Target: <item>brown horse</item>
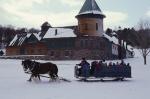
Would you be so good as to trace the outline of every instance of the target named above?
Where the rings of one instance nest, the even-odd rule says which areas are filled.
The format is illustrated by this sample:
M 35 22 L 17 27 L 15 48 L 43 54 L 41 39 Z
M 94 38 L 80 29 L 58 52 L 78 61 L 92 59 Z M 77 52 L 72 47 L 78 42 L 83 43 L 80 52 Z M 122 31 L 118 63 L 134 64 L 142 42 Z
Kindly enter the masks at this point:
M 30 71 L 31 75 L 29 81 L 32 81 L 32 77 L 38 77 L 40 81 L 40 74 L 48 74 L 51 79 L 53 80 L 57 78 L 58 77 L 57 73 L 58 75 L 58 70 L 57 65 L 49 62 L 47 63 L 41 63 L 34 61 L 32 61 L 28 59 L 23 61 L 22 62 L 23 68 L 26 73 L 29 73 Z

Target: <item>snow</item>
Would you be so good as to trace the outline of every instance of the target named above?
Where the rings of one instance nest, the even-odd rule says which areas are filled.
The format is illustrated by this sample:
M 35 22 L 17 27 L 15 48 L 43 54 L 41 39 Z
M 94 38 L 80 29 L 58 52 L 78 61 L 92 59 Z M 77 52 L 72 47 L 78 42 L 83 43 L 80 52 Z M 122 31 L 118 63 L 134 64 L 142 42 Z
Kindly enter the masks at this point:
M 33 33 L 38 40 L 40 41 L 41 40 L 40 33 L 41 32 L 37 33 Z
M 10 42 L 9 46 L 14 46 L 15 42 L 17 42 L 18 39 L 18 46 L 22 45 L 23 43 L 26 39 L 27 37 L 28 39 L 31 35 L 31 34 L 35 35 L 35 37 L 39 40 L 41 40 L 41 37 L 39 35 L 41 34 L 37 33 L 39 34 L 35 33 L 29 33 L 25 36 L 18 37 L 16 34 L 15 36 L 11 42 Z
M 11 42 L 10 42 L 9 46 L 13 46 L 17 39 L 18 39 L 17 35 L 15 35 L 15 36 Z
M 129 62 L 131 64 L 132 68 L 132 76 L 134 77 L 123 82 L 119 81 L 95 82 L 83 82 L 77 81 L 77 80 L 74 76 L 74 68 L 75 64 L 79 63 L 79 61 L 51 61 L 54 63 L 58 65 L 59 71 L 59 76 L 69 79 L 73 82 L 69 82 L 71 83 L 61 81 L 59 82 L 51 82 L 46 78 L 42 78 L 42 81 L 35 81 L 31 82 L 31 83 L 26 81 L 29 77 L 29 75 L 25 74 L 21 65 L 21 60 L 5 60 L 1 59 L 0 62 L 0 92 L 0 98 L 3 99 L 149 99 L 150 95 L 149 93 L 150 91 L 150 77 L 149 79 L 150 73 L 150 67 L 149 65 L 145 66 L 143 64 L 143 59 L 140 57 L 135 57 L 137 58 L 126 59 L 125 62 Z M 147 60 L 150 60 L 150 56 L 149 55 Z M 150 64 L 150 61 L 148 61 L 148 64 Z M 42 62 L 46 62 L 44 61 L 39 61 Z M 89 61 L 87 62 L 91 62 L 91 60 Z M 115 62 L 118 60 L 114 61 Z
M 103 33 L 103 36 L 107 38 L 108 40 L 113 42 L 115 44 L 119 45 L 118 39 L 114 36 L 111 37 L 109 36 L 105 33 Z
M 79 14 L 79 15 L 88 14 L 92 13 L 93 14 L 99 14 L 104 16 L 104 15 L 101 11 L 95 10 L 89 10 L 91 11 L 86 11 Z
M 49 30 L 48 30 L 43 38 L 56 38 L 69 37 L 76 37 L 76 35 L 74 33 L 73 29 L 61 28 L 49 28 Z M 57 34 L 55 33 L 56 31 L 57 29 Z

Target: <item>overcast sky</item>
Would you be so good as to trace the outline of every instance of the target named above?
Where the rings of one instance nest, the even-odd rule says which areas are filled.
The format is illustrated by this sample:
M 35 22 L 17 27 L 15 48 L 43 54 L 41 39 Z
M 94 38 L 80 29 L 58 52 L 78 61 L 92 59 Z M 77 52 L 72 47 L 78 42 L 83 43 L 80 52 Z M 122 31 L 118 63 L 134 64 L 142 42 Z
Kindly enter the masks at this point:
M 41 24 L 46 21 L 47 21 L 53 26 L 60 26 L 77 25 L 77 21 L 75 17 L 78 13 L 82 6 L 85 1 L 86 0 L 0 0 L 0 24 L 3 25 L 10 25 L 8 24 L 18 27 L 25 27 L 29 28 L 33 27 L 36 28 L 40 28 Z M 140 19 L 145 18 L 149 18 L 150 20 L 150 0 L 96 0 L 96 1 L 103 12 L 106 16 L 105 20 L 104 21 L 104 25 L 105 29 L 109 27 L 114 28 L 119 27 L 117 26 L 126 27 L 132 27 L 136 25 Z

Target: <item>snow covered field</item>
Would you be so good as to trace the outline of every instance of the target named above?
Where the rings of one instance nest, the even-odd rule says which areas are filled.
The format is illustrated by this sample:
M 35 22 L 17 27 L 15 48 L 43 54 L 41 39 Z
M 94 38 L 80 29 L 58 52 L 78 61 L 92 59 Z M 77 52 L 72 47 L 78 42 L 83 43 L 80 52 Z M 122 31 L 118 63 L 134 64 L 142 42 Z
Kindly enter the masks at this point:
M 45 78 L 40 78 L 43 80 L 41 81 L 26 82 L 29 77 L 29 75 L 25 74 L 21 65 L 21 60 L 0 60 L 0 99 L 149 99 L 150 97 L 150 93 L 149 95 L 150 89 L 150 61 L 148 62 L 148 65 L 144 66 L 143 63 L 143 59 L 137 57 L 133 59 L 128 59 L 124 61 L 127 62 L 131 63 L 132 67 L 132 74 L 133 78 L 126 80 L 128 81 L 120 82 L 122 81 L 116 82 L 112 81 L 106 82 L 80 82 L 75 78 L 74 77 L 74 68 L 75 64 L 79 63 L 79 61 L 54 61 L 52 62 L 57 64 L 59 69 L 59 76 L 61 76 L 71 80 L 72 81 L 71 83 L 60 81 L 62 82 L 49 82 L 49 80 Z M 150 57 L 148 57 L 149 61 Z

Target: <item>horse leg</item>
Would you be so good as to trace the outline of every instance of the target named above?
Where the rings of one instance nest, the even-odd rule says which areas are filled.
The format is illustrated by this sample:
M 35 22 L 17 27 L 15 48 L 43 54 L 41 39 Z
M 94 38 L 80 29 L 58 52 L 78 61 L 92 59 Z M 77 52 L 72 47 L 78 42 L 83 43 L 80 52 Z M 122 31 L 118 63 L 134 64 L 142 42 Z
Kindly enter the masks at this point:
M 50 81 L 52 79 L 51 74 L 52 73 L 48 73 L 50 79 L 48 80 Z
M 49 72 L 50 79 L 53 81 L 55 78 L 54 74 L 50 73 Z
M 28 81 L 30 81 L 31 83 L 32 79 L 33 75 L 34 76 L 32 73 Z
M 55 74 L 55 77 L 58 78 L 58 76 L 59 75 Z
M 54 80 L 55 78 L 54 74 L 51 74 L 51 79 Z
M 41 80 L 40 77 L 39 73 L 38 75 L 38 79 Z
M 53 80 L 55 81 L 59 80 L 58 81 L 60 80 L 57 74 L 54 73 L 53 76 Z
M 52 74 L 54 75 L 54 79 L 57 80 L 59 80 L 59 78 L 57 74 Z

